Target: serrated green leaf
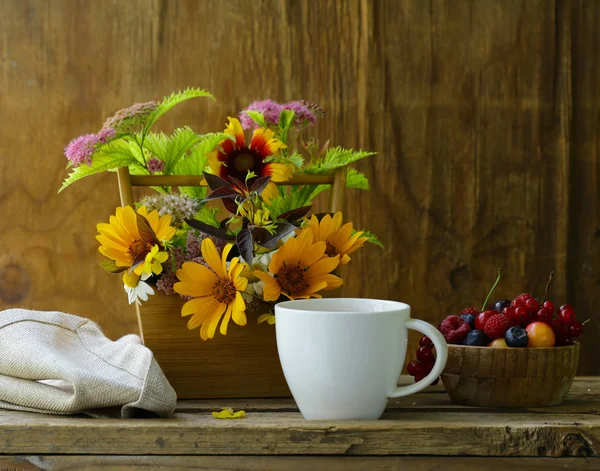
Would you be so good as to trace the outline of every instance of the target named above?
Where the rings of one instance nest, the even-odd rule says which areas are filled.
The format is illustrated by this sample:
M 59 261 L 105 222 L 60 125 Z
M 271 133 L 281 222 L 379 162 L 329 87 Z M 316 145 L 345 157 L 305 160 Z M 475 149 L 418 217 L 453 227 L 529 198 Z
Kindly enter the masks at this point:
M 297 153 L 295 153 L 287 157 L 280 159 L 281 161 L 289 163 L 293 165 L 298 169 L 302 169 L 302 168 L 304 164 L 304 158 L 301 154 Z
M 194 218 L 209 225 L 216 227 L 220 226 L 219 219 L 218 221 L 217 216 L 220 212 L 219 208 L 213 207 L 209 207 L 205 205 L 196 215 Z
M 154 148 L 161 153 L 153 154 L 165 163 L 165 167 L 164 173 L 168 175 L 182 158 L 185 156 L 186 152 L 202 140 L 202 136 L 197 135 L 190 127 L 177 128 L 174 133 L 165 140 L 161 138 L 157 141 L 161 145 Z M 146 148 L 146 141 L 144 145 Z M 149 134 L 146 139 L 151 135 Z
M 222 133 L 211 133 L 200 136 L 200 141 L 189 150 L 189 154 L 178 160 L 172 171 L 173 175 L 197 175 L 201 176 L 206 169 L 208 164 L 208 154 L 214 150 L 224 139 L 236 139 L 228 134 Z M 207 187 L 180 187 L 179 190 L 183 193 L 201 199 L 205 199 L 207 192 Z
M 347 187 L 350 188 L 367 190 L 370 188 L 368 180 L 365 174 L 353 168 L 349 168 L 347 176 Z
M 265 120 L 264 115 L 260 112 L 253 110 L 248 110 L 243 112 L 248 115 L 258 126 L 263 127 L 267 127 L 267 124 Z
M 362 232 L 361 238 L 362 237 L 366 237 L 368 242 L 380 247 L 381 248 L 385 248 L 385 247 L 375 235 L 368 231 L 359 231 Z M 357 232 L 356 229 L 353 233 L 353 234 Z
M 353 162 L 377 154 L 374 152 L 368 152 L 360 150 L 356 151 L 351 149 L 345 149 L 341 147 L 329 148 L 324 156 L 315 160 L 303 170 L 306 173 L 313 173 L 311 174 L 328 172 L 348 165 Z
M 178 104 L 189 99 L 200 97 L 207 97 L 214 100 L 214 97 L 209 92 L 196 88 L 189 88 L 183 91 L 173 93 L 169 96 L 164 98 L 162 102 L 158 105 L 156 109 L 149 117 L 144 127 L 144 132 L 147 132 L 153 124 L 157 122 L 165 113 Z
M 137 165 L 137 161 L 132 143 L 124 140 L 117 140 L 103 146 L 92 156 L 92 161 L 91 165 L 83 164 L 73 169 L 73 170 L 65 180 L 58 192 L 59 193 L 73 183 L 85 177 L 123 166 Z

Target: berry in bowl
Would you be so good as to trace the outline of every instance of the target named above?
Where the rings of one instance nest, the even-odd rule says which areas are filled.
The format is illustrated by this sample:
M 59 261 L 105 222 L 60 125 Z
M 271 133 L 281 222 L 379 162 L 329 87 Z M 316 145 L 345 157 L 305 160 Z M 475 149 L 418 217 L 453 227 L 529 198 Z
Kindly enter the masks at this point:
M 487 302 L 500 278 L 500 273 L 480 312 L 470 306 L 458 314 L 446 317 L 438 327 L 448 343 L 448 360 L 441 379 L 453 403 L 470 406 L 520 408 L 558 405 L 564 401 L 576 373 L 579 356 L 579 343 L 574 340 L 582 335 L 585 323 L 578 322 L 574 308 L 568 304 L 556 309 L 554 302 L 546 300 L 549 281 L 544 299 L 540 300 L 529 293 L 524 293 L 511 300 L 501 300 L 493 304 L 492 309 L 486 310 Z M 409 369 L 409 373 L 417 372 L 416 379 L 428 371 L 427 363 L 419 360 Z M 416 366 L 424 367 L 422 372 Z

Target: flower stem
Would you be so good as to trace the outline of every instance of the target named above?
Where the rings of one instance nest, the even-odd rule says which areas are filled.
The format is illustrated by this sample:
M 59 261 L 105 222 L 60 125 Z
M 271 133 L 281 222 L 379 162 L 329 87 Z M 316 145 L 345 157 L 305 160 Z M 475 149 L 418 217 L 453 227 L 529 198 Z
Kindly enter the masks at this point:
M 497 273 L 497 278 L 494 284 L 488 294 L 485 300 L 481 309 L 482 313 L 484 311 L 487 305 L 489 299 L 494 290 L 499 282 L 501 278 L 501 269 L 499 268 Z

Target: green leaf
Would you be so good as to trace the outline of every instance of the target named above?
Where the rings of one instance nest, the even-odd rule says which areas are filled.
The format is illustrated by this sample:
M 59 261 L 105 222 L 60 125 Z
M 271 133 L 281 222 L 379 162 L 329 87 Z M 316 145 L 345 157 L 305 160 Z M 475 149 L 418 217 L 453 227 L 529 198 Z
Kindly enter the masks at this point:
M 368 231 L 360 231 L 360 232 L 364 233 L 360 236 L 362 237 L 366 237 L 368 240 L 368 242 L 380 247 L 381 248 L 385 248 L 385 247 L 379 240 L 375 235 Z M 353 233 L 359 232 L 355 230 Z
M 217 216 L 220 212 L 219 208 L 213 207 L 209 207 L 205 205 L 196 215 L 194 218 L 209 225 L 216 227 L 221 227 Z
M 212 152 L 223 140 L 228 139 L 234 140 L 236 138 L 224 133 L 211 133 L 200 136 L 200 141 L 190 149 L 188 154 L 179 159 L 172 170 L 172 174 L 177 175 L 197 175 L 201 176 L 206 169 L 208 164 L 208 153 Z M 180 187 L 179 190 L 183 193 L 201 199 L 206 197 L 207 191 L 207 187 Z
M 144 134 L 148 131 L 152 125 L 158 121 L 165 113 L 178 104 L 190 99 L 200 97 L 208 97 L 214 100 L 214 97 L 209 92 L 196 88 L 189 88 L 181 92 L 174 92 L 169 96 L 164 98 L 162 102 L 158 105 L 156 109 L 149 117 L 144 127 Z
M 248 110 L 243 112 L 248 115 L 258 126 L 263 127 L 267 127 L 267 124 L 265 120 L 264 115 L 260 112 L 252 110 Z
M 347 176 L 347 187 L 350 188 L 367 190 L 370 188 L 368 180 L 366 176 L 361 172 L 353 168 L 349 168 Z
M 165 174 L 171 174 L 172 170 L 191 148 L 201 141 L 202 137 L 197 134 L 190 128 L 186 126 L 186 127 L 176 129 L 173 135 L 169 136 L 164 144 L 164 149 L 162 154 L 154 154 L 165 163 Z
M 60 192 L 73 183 L 85 177 L 123 166 L 137 165 L 137 160 L 132 145 L 136 145 L 124 140 L 117 140 L 103 146 L 92 156 L 92 161 L 91 165 L 83 164 L 73 169 L 73 170 L 65 180 L 58 192 Z
M 293 122 L 295 116 L 295 112 L 292 110 L 285 109 L 281 111 L 279 119 L 279 126 L 282 131 L 285 131 L 289 129 Z
M 100 267 L 104 269 L 107 272 L 113 274 L 117 274 L 122 272 L 126 270 L 128 268 L 124 267 L 118 267 L 115 262 L 116 261 L 110 260 L 105 260 L 101 262 L 99 262 Z
M 304 158 L 301 154 L 297 153 L 295 153 L 291 155 L 284 158 L 279 159 L 280 161 L 294 165 L 297 169 L 302 169 L 302 168 L 304 164 Z
M 357 151 L 350 149 L 345 149 L 341 147 L 329 148 L 324 156 L 315 160 L 308 166 L 304 170 L 305 173 L 322 173 L 334 170 L 338 168 L 346 166 L 353 162 L 376 154 L 375 152 Z

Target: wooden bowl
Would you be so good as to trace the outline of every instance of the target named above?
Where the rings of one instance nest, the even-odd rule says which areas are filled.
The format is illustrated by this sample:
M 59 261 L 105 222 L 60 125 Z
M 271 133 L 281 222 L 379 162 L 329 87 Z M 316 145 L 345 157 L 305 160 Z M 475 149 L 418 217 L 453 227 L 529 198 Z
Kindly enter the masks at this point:
M 448 345 L 448 360 L 442 376 L 443 383 L 452 401 L 457 404 L 484 407 L 496 407 L 517 408 L 551 406 L 560 404 L 565 399 L 576 373 L 579 357 L 579 343 L 570 346 L 547 348 L 500 348 Z

